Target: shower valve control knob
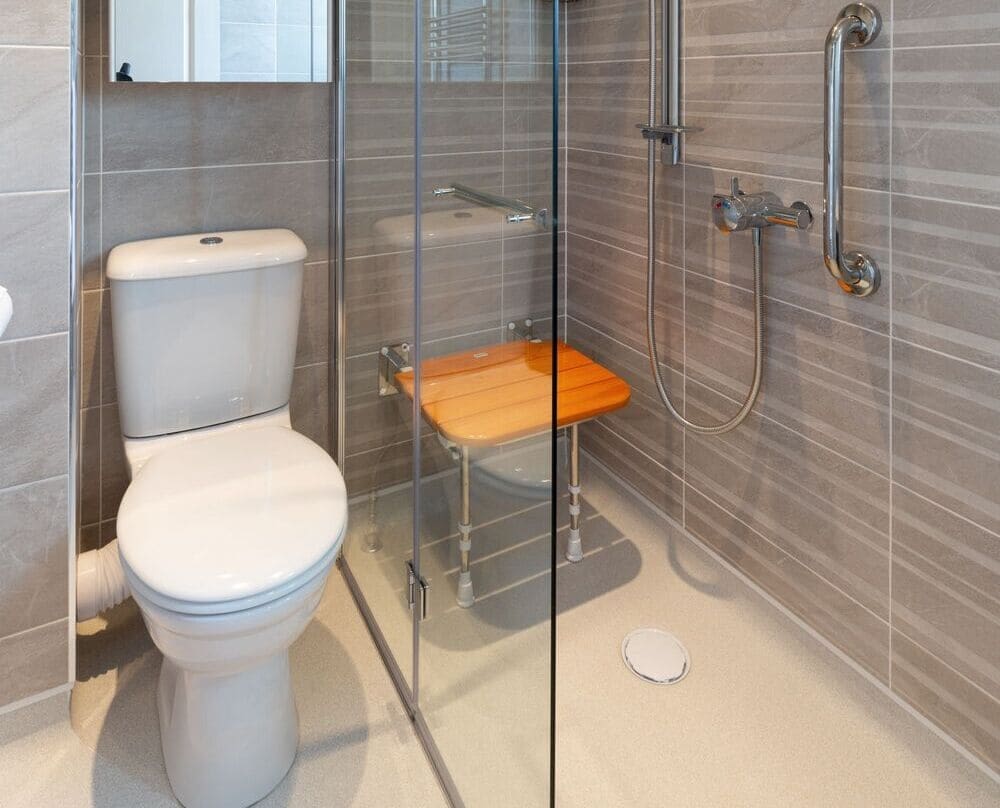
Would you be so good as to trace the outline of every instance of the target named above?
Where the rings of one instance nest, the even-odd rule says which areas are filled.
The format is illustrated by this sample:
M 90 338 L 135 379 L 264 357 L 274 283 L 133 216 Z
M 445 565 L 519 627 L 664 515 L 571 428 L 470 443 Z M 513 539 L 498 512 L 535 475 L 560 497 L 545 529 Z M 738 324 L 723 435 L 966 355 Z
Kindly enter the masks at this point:
M 740 189 L 738 178 L 733 177 L 730 194 L 714 194 L 712 201 L 712 213 L 714 225 L 723 232 L 731 232 L 777 225 L 805 230 L 811 226 L 813 218 L 810 208 L 804 202 L 796 202 L 789 206 L 784 205 L 776 195 L 766 191 L 752 194 L 748 194 Z

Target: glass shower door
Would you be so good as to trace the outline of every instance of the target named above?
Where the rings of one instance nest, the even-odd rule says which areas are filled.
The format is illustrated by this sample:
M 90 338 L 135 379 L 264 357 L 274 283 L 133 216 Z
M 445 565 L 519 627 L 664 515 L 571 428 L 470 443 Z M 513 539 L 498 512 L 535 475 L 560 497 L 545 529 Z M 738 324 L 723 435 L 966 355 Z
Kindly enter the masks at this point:
M 543 806 L 550 800 L 553 580 L 553 337 L 556 319 L 556 168 L 554 97 L 556 5 L 538 0 L 424 0 L 414 58 L 420 126 L 416 138 L 418 227 L 414 391 L 421 417 L 414 430 L 419 577 L 430 591 L 418 623 L 417 704 L 457 800 L 469 806 Z

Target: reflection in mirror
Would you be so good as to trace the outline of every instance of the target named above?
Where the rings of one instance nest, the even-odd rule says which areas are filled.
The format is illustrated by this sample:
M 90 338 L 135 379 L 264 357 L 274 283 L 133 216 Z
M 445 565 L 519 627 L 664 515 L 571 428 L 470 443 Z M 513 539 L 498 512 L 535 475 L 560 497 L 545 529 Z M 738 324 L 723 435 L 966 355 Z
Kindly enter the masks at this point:
M 109 0 L 110 77 L 116 81 L 163 82 L 210 81 L 220 82 L 324 82 L 330 79 L 331 0 L 137 0 Z

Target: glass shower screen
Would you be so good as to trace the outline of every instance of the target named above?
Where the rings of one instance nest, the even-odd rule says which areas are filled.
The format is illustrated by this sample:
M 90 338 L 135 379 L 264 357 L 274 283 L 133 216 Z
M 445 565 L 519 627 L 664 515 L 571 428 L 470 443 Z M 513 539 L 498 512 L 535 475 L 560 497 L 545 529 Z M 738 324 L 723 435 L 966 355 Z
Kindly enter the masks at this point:
M 558 347 L 557 108 L 558 6 L 541 0 L 424 0 L 418 3 L 367 1 L 346 5 L 344 213 L 343 263 L 343 447 L 353 497 L 352 520 L 345 556 L 348 576 L 453 803 L 474 806 L 548 806 L 551 792 L 555 527 L 553 502 L 566 451 L 555 430 L 555 370 Z

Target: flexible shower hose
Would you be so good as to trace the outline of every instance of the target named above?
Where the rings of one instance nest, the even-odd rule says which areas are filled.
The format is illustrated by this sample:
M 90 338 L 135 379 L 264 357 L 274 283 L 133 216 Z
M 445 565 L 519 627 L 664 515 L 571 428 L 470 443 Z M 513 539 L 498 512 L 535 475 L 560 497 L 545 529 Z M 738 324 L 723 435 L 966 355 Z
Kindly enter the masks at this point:
M 698 424 L 684 417 L 673 404 L 663 380 L 656 343 L 655 322 L 655 200 L 656 139 L 648 139 L 647 191 L 647 277 L 646 316 L 648 353 L 654 381 L 661 400 L 671 415 L 687 429 L 698 434 L 717 435 L 728 432 L 740 425 L 751 412 L 759 394 L 763 372 L 763 330 L 764 310 L 763 263 L 761 229 L 753 227 L 753 266 L 754 334 L 755 347 L 753 380 L 748 394 L 740 409 L 731 419 L 719 424 Z M 649 88 L 648 116 L 650 128 L 656 126 L 656 0 L 649 0 Z

